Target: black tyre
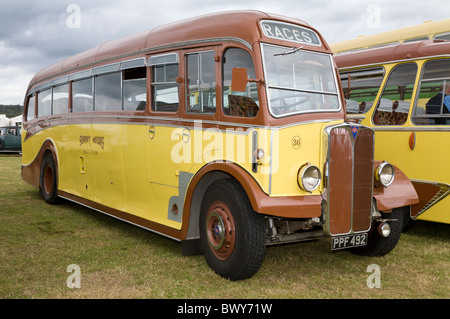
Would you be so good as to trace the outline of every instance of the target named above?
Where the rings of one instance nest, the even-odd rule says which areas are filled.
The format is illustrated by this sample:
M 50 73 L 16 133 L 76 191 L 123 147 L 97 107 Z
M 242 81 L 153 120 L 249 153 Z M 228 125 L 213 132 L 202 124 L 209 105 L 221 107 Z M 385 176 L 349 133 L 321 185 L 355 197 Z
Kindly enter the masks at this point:
M 56 167 L 54 159 L 52 154 L 48 153 L 44 155 L 41 165 L 40 180 L 40 191 L 43 197 L 47 203 L 52 204 L 56 203 L 58 199 L 57 192 L 57 180 Z
M 379 223 L 373 223 L 371 229 L 369 233 L 368 242 L 367 246 L 355 248 L 351 251 L 359 255 L 370 256 L 383 256 L 387 254 L 394 249 L 397 244 L 403 229 L 403 222 L 404 210 L 409 208 L 407 207 L 403 207 L 399 208 L 393 209 L 392 213 L 382 213 L 382 219 L 388 219 L 391 221 L 387 221 L 391 229 L 390 235 L 388 237 L 384 237 L 379 234 L 377 230 Z
M 411 218 L 410 215 L 410 210 L 408 209 L 404 209 L 403 218 L 403 232 L 407 232 L 409 230 L 415 225 L 416 221 Z
M 201 206 L 200 227 L 201 242 L 203 251 L 208 264 L 216 273 L 229 280 L 242 280 L 253 276 L 259 269 L 264 259 L 266 247 L 265 236 L 265 221 L 264 216 L 254 212 L 247 196 L 241 186 L 234 179 L 221 179 L 210 185 L 206 192 Z

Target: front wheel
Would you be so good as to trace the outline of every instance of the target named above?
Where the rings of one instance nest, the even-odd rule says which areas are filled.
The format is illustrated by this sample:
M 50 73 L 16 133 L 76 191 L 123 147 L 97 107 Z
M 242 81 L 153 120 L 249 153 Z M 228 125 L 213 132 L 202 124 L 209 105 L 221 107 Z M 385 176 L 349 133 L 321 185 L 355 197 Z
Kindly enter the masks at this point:
M 384 237 L 379 234 L 377 230 L 379 223 L 373 223 L 372 227 L 369 233 L 368 242 L 367 246 L 360 247 L 352 249 L 352 252 L 359 255 L 370 256 L 383 256 L 387 254 L 394 249 L 397 244 L 403 229 L 403 222 L 404 210 L 408 209 L 408 207 L 402 207 L 393 209 L 392 213 L 382 213 L 382 219 L 386 219 L 391 229 L 390 233 L 388 237 Z
M 259 269 L 264 259 L 266 246 L 265 239 L 265 221 L 264 216 L 254 212 L 247 196 L 241 186 L 234 179 L 220 179 L 209 186 L 206 192 L 201 206 L 200 227 L 201 242 L 203 251 L 208 264 L 216 273 L 229 280 L 242 280 L 253 276 Z

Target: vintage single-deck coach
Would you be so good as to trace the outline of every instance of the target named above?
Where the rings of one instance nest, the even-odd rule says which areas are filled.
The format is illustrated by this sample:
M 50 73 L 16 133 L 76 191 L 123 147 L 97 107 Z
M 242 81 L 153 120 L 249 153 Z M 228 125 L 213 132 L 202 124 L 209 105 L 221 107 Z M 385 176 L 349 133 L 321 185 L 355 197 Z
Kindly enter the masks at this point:
M 23 130 L 22 179 L 40 189 L 48 204 L 65 198 L 181 242 L 184 254 L 203 253 L 209 265 L 220 275 L 231 280 L 248 278 L 256 273 L 264 259 L 266 245 L 306 240 L 327 236 L 331 237 L 331 249 L 351 248 L 363 254 L 384 255 L 395 246 L 400 236 L 403 211 L 417 202 L 417 195 L 408 178 L 397 168 L 388 163 L 374 160 L 374 131 L 366 127 L 347 123 L 340 84 L 328 44 L 317 31 L 302 21 L 256 11 L 234 11 L 203 16 L 167 25 L 107 43 L 59 62 L 41 71 L 32 79 L 26 95 Z

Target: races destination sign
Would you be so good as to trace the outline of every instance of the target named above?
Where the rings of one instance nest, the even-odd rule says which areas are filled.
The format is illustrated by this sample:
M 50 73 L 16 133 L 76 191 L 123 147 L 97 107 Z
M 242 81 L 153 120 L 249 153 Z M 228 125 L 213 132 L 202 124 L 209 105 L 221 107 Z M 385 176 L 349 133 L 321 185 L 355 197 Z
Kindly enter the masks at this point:
M 309 29 L 295 25 L 274 21 L 261 21 L 261 27 L 263 32 L 265 36 L 276 39 L 295 42 L 305 44 L 320 46 L 321 44 L 318 35 L 313 31 Z

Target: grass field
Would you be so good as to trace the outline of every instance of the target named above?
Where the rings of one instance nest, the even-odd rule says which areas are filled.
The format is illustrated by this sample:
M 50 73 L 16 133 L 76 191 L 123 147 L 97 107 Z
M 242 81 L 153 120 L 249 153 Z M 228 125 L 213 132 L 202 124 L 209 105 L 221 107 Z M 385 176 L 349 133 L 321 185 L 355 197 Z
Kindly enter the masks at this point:
M 78 205 L 66 201 L 54 206 L 46 204 L 35 189 L 20 179 L 20 156 L 0 155 L 0 299 L 61 298 L 157 298 L 169 299 L 248 298 L 256 299 L 301 298 L 353 298 L 379 298 L 450 299 L 449 271 L 450 267 L 450 225 L 424 222 L 419 222 L 409 231 L 403 234 L 397 247 L 389 254 L 380 258 L 360 257 L 347 251 L 331 252 L 329 238 L 305 243 L 269 247 L 262 267 L 254 277 L 245 281 L 231 282 L 223 279 L 210 270 L 203 256 L 181 256 L 181 244 L 125 223 Z M 74 264 L 80 268 L 81 287 L 69 289 L 66 281 L 72 273 L 67 271 L 67 267 Z M 381 288 L 368 288 L 367 278 L 373 274 L 366 269 L 372 264 L 379 265 Z

